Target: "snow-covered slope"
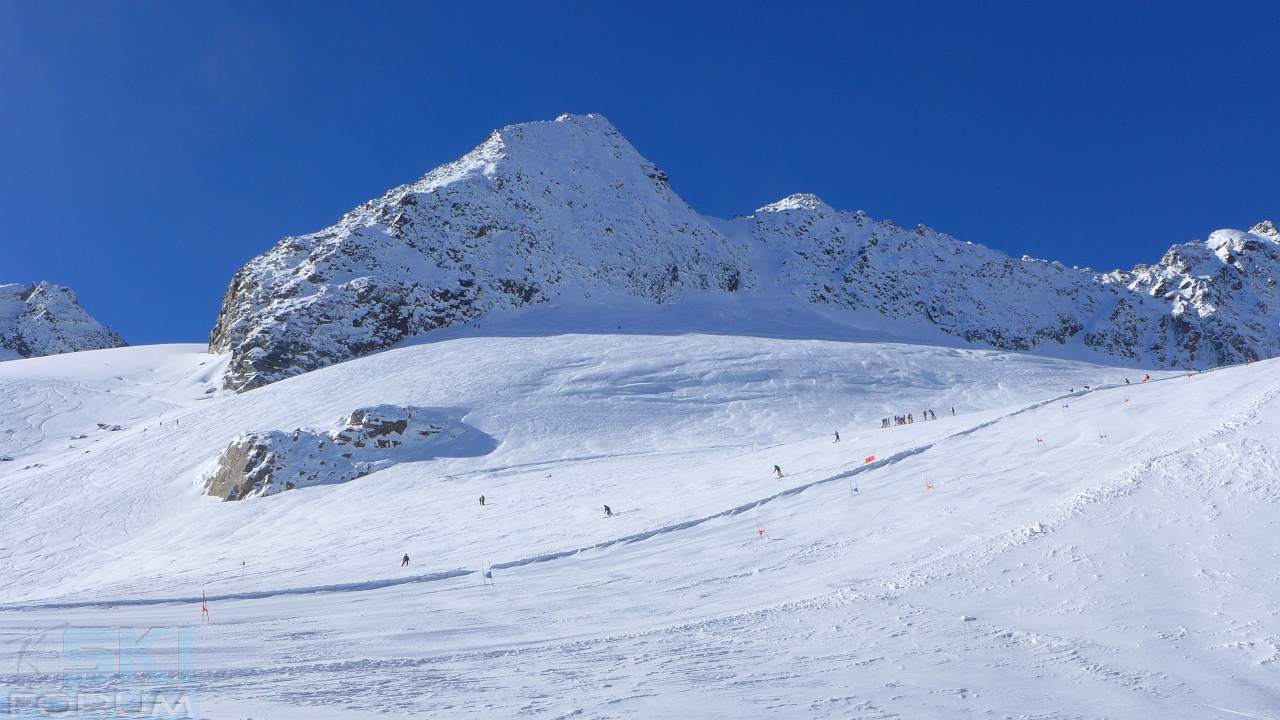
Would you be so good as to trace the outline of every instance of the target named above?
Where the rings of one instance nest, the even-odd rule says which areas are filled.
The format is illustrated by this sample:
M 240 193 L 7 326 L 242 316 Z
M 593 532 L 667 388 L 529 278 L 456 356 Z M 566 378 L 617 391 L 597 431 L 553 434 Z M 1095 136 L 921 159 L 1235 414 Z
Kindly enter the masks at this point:
M 62 670 L 85 663 L 63 643 L 67 627 L 125 628 L 123 644 L 166 671 L 173 664 L 170 628 L 194 626 L 194 673 L 175 688 L 198 697 L 200 717 L 518 716 L 670 718 L 1273 717 L 1280 690 L 1280 571 L 1273 539 L 1280 522 L 1280 363 L 1269 361 L 1200 374 L 1154 373 L 1151 383 L 1123 369 L 992 351 L 769 338 L 604 334 L 524 337 L 452 337 L 360 358 L 241 394 L 211 390 L 230 359 L 187 346 L 116 349 L 0 364 L 0 472 L 1 642 L 26 654 L 1 672 L 0 690 L 51 695 L 105 687 Z M 330 427 L 356 409 L 453 408 L 458 419 L 495 440 L 482 452 L 401 462 L 363 477 L 229 503 L 205 494 L 204 481 L 225 445 L 242 433 Z M 881 429 L 881 418 L 909 412 L 916 423 Z M 129 628 L 160 628 L 140 643 Z M 491 567 L 495 586 L 482 585 L 481 567 Z M 200 625 L 203 593 L 211 621 Z M 127 678 L 105 688 L 131 691 Z M 927 407 L 940 419 L 918 422 Z
M 69 288 L 45 282 L 33 285 L 11 284 L 0 285 L 0 360 L 22 357 L 34 357 L 64 353 L 125 346 L 124 341 L 108 328 L 103 327 L 81 307 L 75 295 Z
M 1275 279 L 1280 272 L 1280 234 L 1267 222 L 1247 232 L 1219 231 L 1206 242 L 1176 246 L 1156 265 L 1104 274 L 1028 258 L 1019 259 L 921 227 L 909 230 L 859 213 L 839 212 L 811 195 L 796 195 L 729 221 L 701 216 L 671 191 L 664 172 L 643 158 L 603 117 L 565 115 L 554 121 L 506 126 L 465 156 L 348 213 L 337 225 L 313 234 L 287 238 L 236 273 L 209 343 L 213 351 L 232 353 L 225 386 L 243 390 L 388 347 L 436 329 L 473 323 L 493 311 L 539 304 L 555 305 L 620 295 L 667 307 L 697 293 L 726 294 L 751 308 L 752 322 L 738 323 L 736 333 L 786 323 L 776 310 L 796 299 L 834 311 L 829 320 L 853 330 L 880 327 L 920 342 L 996 348 L 1149 367 L 1209 367 L 1267 355 L 1279 337 L 1280 312 Z M 684 322 L 683 312 L 667 313 L 669 323 Z

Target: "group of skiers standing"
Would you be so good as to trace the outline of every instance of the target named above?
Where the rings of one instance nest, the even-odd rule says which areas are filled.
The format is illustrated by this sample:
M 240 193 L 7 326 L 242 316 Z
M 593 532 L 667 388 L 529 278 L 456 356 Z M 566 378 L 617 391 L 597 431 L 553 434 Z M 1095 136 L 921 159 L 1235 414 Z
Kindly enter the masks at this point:
M 882 419 L 882 428 L 887 428 L 893 425 L 900 425 L 913 424 L 914 420 L 913 414 L 909 413 L 905 415 L 895 415 L 892 419 L 888 418 Z M 936 413 L 927 409 L 922 411 L 922 421 L 937 419 Z

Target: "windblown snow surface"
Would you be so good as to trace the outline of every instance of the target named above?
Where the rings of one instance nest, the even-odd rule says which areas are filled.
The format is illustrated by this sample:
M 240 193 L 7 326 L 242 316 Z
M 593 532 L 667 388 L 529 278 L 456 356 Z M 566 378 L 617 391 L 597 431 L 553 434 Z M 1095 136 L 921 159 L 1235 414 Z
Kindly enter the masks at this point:
M 14 715 L 92 717 L 48 698 L 69 690 L 64 672 L 84 660 L 62 639 L 75 628 L 100 628 L 132 639 L 145 628 L 188 628 L 194 649 L 193 710 L 204 718 L 518 717 L 645 718 L 1280 718 L 1280 568 L 1276 552 L 1280 515 L 1280 363 L 1269 361 L 1197 374 L 1138 371 L 999 352 L 893 344 L 634 332 L 539 336 L 455 328 L 440 339 L 341 363 L 239 395 L 216 389 L 228 358 L 188 345 L 119 348 L 0 364 L 0 456 L 0 560 L 0 688 Z M 239 433 L 328 427 L 354 409 L 382 404 L 448 409 L 496 441 L 483 454 L 401 463 L 354 480 L 230 502 L 204 495 L 201 481 L 224 446 Z M 880 418 L 909 412 L 917 422 L 883 429 Z M 105 678 L 103 692 L 128 691 L 128 678 Z

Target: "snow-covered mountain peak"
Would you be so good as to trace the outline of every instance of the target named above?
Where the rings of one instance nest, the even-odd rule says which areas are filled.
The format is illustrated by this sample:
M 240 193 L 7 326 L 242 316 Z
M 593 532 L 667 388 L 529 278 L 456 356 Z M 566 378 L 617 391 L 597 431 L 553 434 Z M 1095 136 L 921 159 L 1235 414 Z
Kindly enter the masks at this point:
M 599 292 L 619 293 L 661 304 L 673 303 L 687 290 L 717 289 L 732 292 L 755 281 L 745 253 L 670 190 L 666 174 L 640 155 L 601 115 L 566 115 L 555 121 L 511 125 L 497 131 L 467 155 L 350 212 L 337 225 L 313 234 L 284 240 L 236 273 L 211 338 L 212 348 L 234 352 L 227 384 L 238 389 L 250 388 L 388 346 L 407 337 L 454 324 L 469 323 L 491 310 L 545 303 L 565 293 L 580 297 Z
M 104 327 L 84 310 L 73 291 L 66 287 L 46 282 L 31 285 L 17 284 L 0 284 L 0 359 L 43 356 L 71 352 L 125 346 L 124 341 L 108 328 Z
M 604 116 L 591 114 L 505 126 L 464 156 L 355 209 L 332 228 L 283 241 L 242 268 L 232 281 L 210 341 L 213 351 L 232 353 L 225 385 L 240 391 L 389 347 L 414 336 L 449 326 L 474 325 L 487 313 L 576 299 L 622 297 L 672 307 L 692 291 L 721 291 L 766 312 L 803 303 L 849 327 L 922 342 L 972 345 L 1162 367 L 1190 365 L 1206 367 L 1260 355 L 1276 338 L 1280 299 L 1274 280 L 1280 273 L 1280 234 L 1267 222 L 1248 232 L 1221 230 L 1205 241 L 1173 246 L 1157 264 L 1104 274 L 1055 262 L 1023 260 L 919 226 L 912 229 L 835 209 L 811 193 L 795 194 L 728 221 L 702 216 L 671 190 L 665 173 L 642 156 Z M 762 328 L 778 321 L 752 309 Z
M 1225 229 L 1215 231 L 1202 243 L 1189 243 L 1173 247 L 1166 256 L 1170 265 L 1181 265 L 1186 273 L 1211 275 L 1217 267 L 1215 262 L 1203 267 L 1203 261 L 1215 256 L 1220 263 L 1244 272 L 1248 263 L 1259 260 L 1265 262 L 1278 257 L 1277 252 L 1280 248 L 1280 233 L 1269 232 L 1263 223 L 1248 231 Z
M 552 183 L 580 183 L 585 179 L 618 182 L 656 181 L 665 185 L 666 175 L 640 155 L 606 118 L 596 114 L 580 115 L 564 114 L 553 121 L 539 121 L 509 125 L 492 132 L 486 140 L 464 156 L 431 171 L 415 182 L 392 189 L 381 199 L 385 202 L 371 201 L 344 216 L 343 222 L 359 224 L 368 220 L 370 213 L 386 202 L 412 204 L 405 196 L 432 193 L 449 186 L 474 184 L 503 186 L 534 177 L 553 178 Z
M 583 189 L 588 189 L 586 183 L 597 182 L 616 186 L 618 182 L 665 186 L 668 177 L 657 166 L 645 159 L 607 119 L 597 114 L 577 115 L 565 114 L 552 121 L 539 121 L 510 125 L 495 132 L 506 164 L 510 164 L 512 179 L 518 180 L 524 175 L 544 175 Z
M 834 208 L 820 199 L 817 195 L 809 193 L 797 193 L 770 204 L 764 206 L 756 210 L 756 214 L 774 213 L 790 211 L 813 211 L 824 214 L 837 212 Z
M 1280 230 L 1273 221 L 1267 220 L 1257 224 L 1250 230 L 1253 234 L 1268 238 L 1275 241 L 1280 242 Z

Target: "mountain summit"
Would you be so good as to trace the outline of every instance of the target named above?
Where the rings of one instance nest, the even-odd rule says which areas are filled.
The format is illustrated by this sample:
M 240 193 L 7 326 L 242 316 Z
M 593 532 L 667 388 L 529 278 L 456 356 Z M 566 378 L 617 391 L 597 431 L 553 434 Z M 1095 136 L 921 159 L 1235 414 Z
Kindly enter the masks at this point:
M 747 265 L 740 247 L 731 242 L 669 189 L 666 174 L 642 157 L 603 117 L 565 115 L 555 120 L 504 127 L 467 155 L 348 213 L 334 226 L 318 233 L 284 240 L 267 253 L 252 260 L 234 276 L 209 343 L 215 351 L 234 353 L 226 384 L 237 389 L 253 387 L 391 345 L 405 338 L 449 325 L 471 321 L 494 309 L 546 302 L 564 288 L 608 288 L 658 303 L 672 302 L 685 290 L 737 290 Z
M 351 211 L 329 229 L 285 239 L 235 273 L 210 339 L 211 350 L 233 354 L 223 383 L 240 391 L 378 350 L 440 328 L 473 322 L 492 311 L 598 295 L 625 296 L 656 305 L 673 305 L 697 291 L 755 298 L 752 308 L 807 303 L 837 324 L 893 326 L 900 335 L 1061 356 L 1155 367 L 1214 366 L 1258 355 L 1276 341 L 1280 311 L 1274 279 L 1280 272 L 1280 234 L 1267 222 L 1247 232 L 1219 230 L 1207 241 L 1175 246 L 1156 264 L 1103 274 L 1028 258 L 1019 259 L 921 227 L 910 229 L 833 208 L 811 194 L 796 194 L 729 221 L 700 215 L 670 189 L 666 174 L 645 158 L 601 115 L 563 115 L 554 121 L 504 126 L 466 155 Z
M 105 328 L 84 310 L 74 293 L 69 288 L 44 281 L 34 285 L 14 284 L 0 284 L 0 360 L 8 351 L 9 357 L 33 357 L 80 351 L 125 346 L 124 341 L 109 328 Z

